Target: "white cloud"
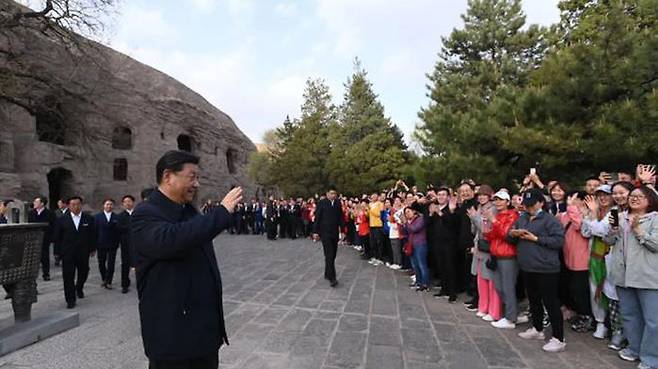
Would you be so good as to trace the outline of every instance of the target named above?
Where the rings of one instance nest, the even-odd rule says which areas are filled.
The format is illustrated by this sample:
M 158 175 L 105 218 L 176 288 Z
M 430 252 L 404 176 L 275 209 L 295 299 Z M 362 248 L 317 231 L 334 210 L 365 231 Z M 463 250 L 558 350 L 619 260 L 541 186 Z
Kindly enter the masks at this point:
M 202 11 L 210 11 L 214 10 L 218 6 L 220 1 L 218 0 L 187 0 L 192 6 L 195 10 Z
M 298 8 L 296 3 L 292 2 L 283 2 L 277 4 L 274 9 L 275 13 L 281 16 L 286 17 L 290 17 L 295 16 L 298 12 Z

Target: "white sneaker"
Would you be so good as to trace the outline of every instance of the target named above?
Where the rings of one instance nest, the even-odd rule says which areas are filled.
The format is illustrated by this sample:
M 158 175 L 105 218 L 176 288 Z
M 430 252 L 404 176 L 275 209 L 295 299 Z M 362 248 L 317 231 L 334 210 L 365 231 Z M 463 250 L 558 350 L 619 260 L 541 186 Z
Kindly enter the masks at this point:
M 516 323 L 519 324 L 524 324 L 529 322 L 529 318 L 528 315 L 524 314 L 519 314 L 521 315 L 518 315 Z
M 499 320 L 491 323 L 492 326 L 496 328 L 503 329 L 514 329 L 516 328 L 516 324 L 510 321 L 505 318 L 503 318 Z
M 374 261 L 376 265 L 380 265 L 384 263 L 382 261 L 378 259 L 374 259 Z
M 488 314 L 481 312 L 478 311 L 476 314 L 477 317 L 482 318 L 486 315 Z
M 390 268 L 393 270 L 400 270 L 401 268 L 401 266 L 397 264 L 392 264 Z
M 487 314 L 482 317 L 483 320 L 489 322 L 493 322 L 494 320 L 492 316 L 488 314 Z
M 416 279 L 416 277 L 417 276 L 414 275 L 410 276 L 410 279 L 413 281 L 417 280 Z
M 607 335 L 608 331 L 609 330 L 605 327 L 604 323 L 597 323 L 596 331 L 593 333 L 593 337 L 597 339 L 605 339 Z
M 564 351 L 566 347 L 566 343 L 561 341 L 554 337 L 552 337 L 542 348 L 544 351 L 554 353 L 560 352 Z
M 386 261 L 385 266 L 390 268 L 391 265 L 388 261 L 387 263 Z
M 545 337 L 543 332 L 541 332 L 537 331 L 533 326 L 525 331 L 518 334 L 519 337 L 524 339 L 531 340 L 545 340 Z
M 375 260 L 376 259 L 373 258 L 369 259 L 368 263 L 372 265 L 374 265 L 375 261 Z

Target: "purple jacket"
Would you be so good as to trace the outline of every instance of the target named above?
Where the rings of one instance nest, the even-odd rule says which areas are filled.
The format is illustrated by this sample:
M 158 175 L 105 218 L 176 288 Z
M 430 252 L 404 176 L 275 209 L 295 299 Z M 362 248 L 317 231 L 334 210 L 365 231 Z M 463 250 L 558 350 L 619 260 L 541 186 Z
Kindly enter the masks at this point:
M 425 223 L 423 215 L 418 215 L 412 222 L 405 225 L 405 228 L 411 239 L 413 247 L 420 246 L 427 246 L 427 239 L 425 227 Z

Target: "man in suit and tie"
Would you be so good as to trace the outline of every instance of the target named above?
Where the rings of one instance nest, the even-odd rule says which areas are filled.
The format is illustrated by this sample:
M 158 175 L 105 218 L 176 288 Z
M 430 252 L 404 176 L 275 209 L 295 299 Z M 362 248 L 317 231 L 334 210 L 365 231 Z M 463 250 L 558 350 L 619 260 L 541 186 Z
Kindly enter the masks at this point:
M 340 229 L 343 225 L 343 219 L 341 202 L 337 197 L 337 189 L 331 185 L 328 190 L 326 198 L 321 200 L 318 204 L 315 214 L 314 232 L 313 236 L 315 240 L 321 239 L 325 257 L 325 267 L 324 278 L 330 281 L 330 286 L 335 287 L 338 283 L 336 278 L 335 261 Z
M 28 214 L 28 223 L 47 223 L 48 225 L 44 232 L 41 250 L 41 262 L 43 281 L 50 281 L 50 246 L 52 239 L 56 218 L 54 214 L 46 207 L 48 200 L 45 196 L 36 196 L 33 201 L 33 209 Z
M 202 216 L 192 204 L 199 186 L 200 173 L 198 165 L 200 158 L 184 151 L 169 151 L 156 163 L 156 181 L 159 187 L 149 196 L 149 200 L 137 205 L 130 221 L 131 239 L 137 259 L 137 284 L 142 335 L 145 353 L 149 360 L 149 369 L 172 368 L 218 368 L 218 348 L 228 342 L 223 316 L 221 279 L 213 245 L 214 238 L 231 225 L 232 213 L 242 198 L 242 188 L 234 187 L 218 206 Z
M 125 195 L 122 200 L 122 207 L 125 210 L 118 215 L 118 227 L 120 235 L 121 261 L 121 281 L 122 293 L 128 293 L 131 282 L 129 277 L 130 269 L 134 265 L 134 254 L 130 242 L 130 222 L 134 208 L 135 198 L 130 195 Z
M 57 204 L 58 208 L 55 212 L 55 215 L 57 219 L 67 214 L 68 210 L 68 206 L 67 202 L 63 199 L 58 199 Z M 53 249 L 54 258 L 55 262 L 55 266 L 60 266 L 61 260 L 60 253 L 58 248 L 57 245 L 54 245 Z M 54 227 L 53 230 L 54 232 Z
M 114 272 L 116 256 L 120 240 L 119 221 L 117 215 L 113 213 L 114 199 L 107 199 L 103 201 L 103 212 L 96 214 L 94 219 L 97 230 L 98 237 L 97 242 L 98 263 L 102 281 L 101 286 L 107 289 L 112 289 L 112 283 Z
M 60 251 L 61 254 L 64 287 L 67 306 L 70 309 L 76 307 L 76 296 L 79 298 L 84 298 L 83 288 L 88 276 L 89 270 L 89 257 L 95 255 L 97 235 L 93 216 L 82 212 L 82 198 L 78 196 L 74 196 L 68 199 L 69 209 L 66 214 L 57 220 L 53 241 Z

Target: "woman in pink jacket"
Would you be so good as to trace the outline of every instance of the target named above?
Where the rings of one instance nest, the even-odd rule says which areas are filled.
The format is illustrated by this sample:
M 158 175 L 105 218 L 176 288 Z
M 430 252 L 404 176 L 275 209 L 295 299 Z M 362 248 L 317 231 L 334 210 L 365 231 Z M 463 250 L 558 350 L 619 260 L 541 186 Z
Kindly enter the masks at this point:
M 567 211 L 557 215 L 565 229 L 565 241 L 563 251 L 565 264 L 567 269 L 568 281 L 569 288 L 568 295 L 568 301 L 562 302 L 570 309 L 575 311 L 576 315 L 571 321 L 571 328 L 580 332 L 584 332 L 592 325 L 589 283 L 589 260 L 590 256 L 589 243 L 589 239 L 584 237 L 581 232 L 581 226 L 583 219 L 583 212 L 585 193 L 578 192 L 574 192 L 569 194 L 567 201 Z

